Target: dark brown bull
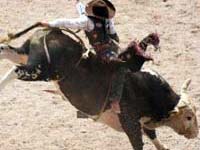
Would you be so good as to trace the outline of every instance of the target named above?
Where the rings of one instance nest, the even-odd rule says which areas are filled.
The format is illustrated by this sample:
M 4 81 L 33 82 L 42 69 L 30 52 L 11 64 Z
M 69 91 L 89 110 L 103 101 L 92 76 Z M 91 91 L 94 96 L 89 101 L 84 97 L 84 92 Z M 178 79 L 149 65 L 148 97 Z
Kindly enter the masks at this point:
M 33 61 L 35 57 L 43 60 L 41 65 L 35 70 L 36 76 L 38 72 L 41 76 L 41 80 L 44 79 L 55 80 L 63 96 L 69 100 L 73 106 L 90 116 L 97 117 L 95 116 L 101 114 L 99 120 L 120 131 L 123 131 L 127 134 L 134 150 L 142 150 L 143 148 L 142 134 L 141 130 L 142 128 L 145 134 L 151 139 L 158 150 L 163 150 L 168 149 L 158 142 L 154 128 L 165 125 L 170 127 L 180 134 L 185 136 L 187 138 L 195 138 L 198 134 L 198 128 L 196 116 L 196 111 L 194 105 L 188 99 L 186 91 L 188 84 L 184 83 L 182 90 L 181 97 L 175 93 L 164 79 L 155 72 L 138 72 L 134 73 L 130 72 L 127 73 L 121 101 L 120 103 L 121 109 L 121 114 L 116 114 L 109 110 L 109 104 L 107 104 L 107 97 L 110 87 L 111 72 L 107 64 L 101 63 L 92 58 L 84 59 L 80 59 L 83 52 L 83 48 L 82 45 L 67 35 L 56 29 L 57 30 L 39 30 L 20 48 L 14 48 L 9 46 L 1 52 L 6 55 L 15 53 L 19 57 L 21 53 L 28 57 L 27 65 L 19 66 L 10 71 L 1 83 L 0 88 L 6 84 L 8 80 L 15 78 L 23 79 L 26 74 L 24 74 L 24 69 L 28 73 L 27 69 L 34 63 Z M 51 60 L 51 64 L 48 63 L 48 59 L 45 53 L 45 47 L 47 46 Z M 179 124 L 175 124 L 175 120 L 179 122 Z M 28 74 L 34 77 L 35 74 Z M 141 66 L 136 66 L 136 68 L 141 68 Z M 101 108 L 105 108 L 103 112 Z M 45 38 L 46 40 L 46 46 L 45 45 Z

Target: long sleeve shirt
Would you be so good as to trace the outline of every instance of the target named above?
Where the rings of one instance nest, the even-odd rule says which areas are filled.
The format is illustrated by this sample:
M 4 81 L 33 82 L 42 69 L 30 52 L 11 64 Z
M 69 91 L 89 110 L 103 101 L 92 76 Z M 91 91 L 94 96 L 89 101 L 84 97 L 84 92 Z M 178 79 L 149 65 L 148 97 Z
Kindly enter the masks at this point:
M 86 16 L 83 16 L 78 18 L 72 19 L 68 19 L 64 18 L 53 20 L 55 21 L 50 21 L 49 24 L 50 27 L 65 28 L 78 29 L 85 30 L 89 32 L 93 30 L 95 26 L 93 22 L 90 18 Z M 116 32 L 116 31 L 114 27 L 114 23 L 112 19 L 108 19 L 108 23 L 109 29 L 108 27 L 109 31 L 108 30 L 109 34 L 115 34 Z

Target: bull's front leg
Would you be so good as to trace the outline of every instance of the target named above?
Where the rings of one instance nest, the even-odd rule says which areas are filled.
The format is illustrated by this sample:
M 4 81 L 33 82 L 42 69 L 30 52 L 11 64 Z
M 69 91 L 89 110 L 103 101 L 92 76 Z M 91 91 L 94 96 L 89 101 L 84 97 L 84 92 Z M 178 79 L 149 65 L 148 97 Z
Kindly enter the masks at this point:
M 122 103 L 121 108 L 121 114 L 119 114 L 120 121 L 122 125 L 123 130 L 124 130 L 128 137 L 134 150 L 143 150 L 143 144 L 142 137 L 141 126 L 139 120 L 135 117 L 131 115 L 133 114 L 130 114 L 129 110 L 128 105 L 123 105 Z
M 152 142 L 157 149 L 158 150 L 169 150 L 165 145 L 161 144 L 161 143 L 157 138 L 157 137 L 155 129 L 153 129 L 151 130 L 144 127 L 143 126 L 143 130 L 144 132 L 147 136 Z

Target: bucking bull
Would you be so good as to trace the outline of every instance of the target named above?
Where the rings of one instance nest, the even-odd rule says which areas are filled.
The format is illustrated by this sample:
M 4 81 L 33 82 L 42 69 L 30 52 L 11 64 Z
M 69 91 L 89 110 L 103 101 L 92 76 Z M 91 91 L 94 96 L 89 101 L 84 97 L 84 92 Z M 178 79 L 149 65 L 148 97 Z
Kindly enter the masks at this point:
M 84 45 L 59 29 L 42 29 L 35 32 L 19 49 L 5 44 L 1 44 L 1 58 L 7 58 L 19 64 L 10 70 L 2 79 L 0 85 L 0 90 L 9 82 L 16 78 L 21 80 L 30 81 L 39 80 L 54 81 L 59 88 L 61 94 L 71 102 L 71 104 L 84 113 L 93 118 L 106 124 L 115 129 L 126 133 L 131 143 L 134 150 L 143 150 L 143 145 L 142 134 L 146 134 L 151 140 L 158 150 L 168 150 L 165 146 L 160 143 L 156 136 L 156 128 L 162 126 L 167 126 L 171 128 L 179 134 L 184 136 L 189 139 L 197 137 L 199 132 L 196 114 L 196 109 L 192 101 L 187 92 L 190 80 L 186 80 L 181 89 L 180 95 L 174 92 L 170 86 L 159 74 L 154 71 L 149 71 L 145 70 L 139 71 L 145 61 L 139 56 L 137 56 L 136 49 L 143 50 L 150 44 L 158 46 L 159 40 L 157 34 L 151 34 L 145 38 L 140 43 L 132 42 L 119 56 L 122 60 L 126 60 L 125 67 L 129 67 L 130 71 L 126 73 L 126 77 L 122 97 L 120 103 L 121 113 L 117 114 L 111 111 L 109 105 L 107 98 L 110 88 L 110 81 L 113 73 L 109 67 L 105 67 L 106 63 L 101 63 L 92 55 L 87 58 L 81 58 L 85 49 Z M 9 37 L 18 37 L 30 30 L 32 27 L 18 34 Z M 34 65 L 38 58 L 42 63 L 37 66 Z

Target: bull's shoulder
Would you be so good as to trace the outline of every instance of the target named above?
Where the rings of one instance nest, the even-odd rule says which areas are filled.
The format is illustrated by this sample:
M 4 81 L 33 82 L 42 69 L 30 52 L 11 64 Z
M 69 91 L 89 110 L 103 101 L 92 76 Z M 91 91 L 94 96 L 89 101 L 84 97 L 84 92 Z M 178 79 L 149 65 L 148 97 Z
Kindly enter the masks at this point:
M 158 87 L 159 88 L 171 89 L 171 88 L 167 81 L 157 72 L 151 69 L 141 69 L 143 70 L 133 73 L 129 73 L 128 76 L 130 80 L 135 83 L 137 87 L 140 87 L 144 89 L 145 88 L 152 88 L 150 89 Z
M 142 74 L 147 81 L 151 81 L 156 83 L 160 85 L 158 86 L 161 86 L 170 87 L 170 86 L 166 80 L 156 71 L 152 69 L 147 68 L 143 68 L 140 73 L 141 74 Z
M 177 104 L 180 97 L 174 91 L 166 80 L 159 74 L 155 71 L 147 69 L 143 70 L 135 73 L 130 74 L 130 84 L 136 99 L 135 101 L 141 101 L 142 97 L 143 103 L 148 105 L 144 106 L 152 109 L 148 109 L 148 113 L 153 114 L 156 119 L 157 120 L 168 117 L 169 113 Z

